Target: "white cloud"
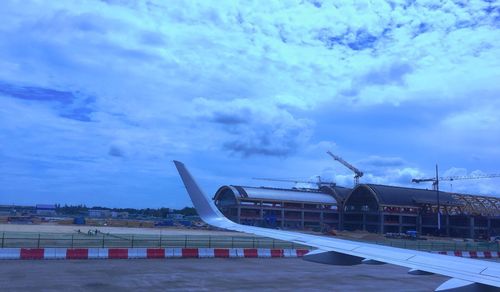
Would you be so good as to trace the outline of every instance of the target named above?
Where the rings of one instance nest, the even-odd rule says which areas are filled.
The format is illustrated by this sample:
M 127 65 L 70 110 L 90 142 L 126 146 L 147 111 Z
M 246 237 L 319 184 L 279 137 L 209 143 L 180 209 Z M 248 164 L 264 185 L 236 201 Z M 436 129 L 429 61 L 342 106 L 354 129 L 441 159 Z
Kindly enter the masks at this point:
M 154 161 L 195 152 L 208 152 L 219 158 L 233 152 L 243 156 L 298 155 L 312 172 L 313 154 L 363 136 L 374 135 L 374 125 L 361 119 L 334 125 L 330 120 L 344 111 L 392 109 L 415 103 L 428 104 L 439 103 L 437 109 L 420 115 L 440 116 L 440 120 L 413 127 L 422 129 L 409 134 L 399 128 L 374 137 L 387 143 L 396 137 L 411 137 L 411 143 L 434 146 L 438 149 L 457 146 L 463 154 L 484 157 L 497 153 L 500 132 L 494 99 L 499 91 L 499 37 L 493 4 L 477 1 L 461 5 L 451 1 L 410 3 L 389 1 L 357 2 L 260 1 L 256 2 L 216 1 L 163 2 L 159 1 L 53 1 L 49 2 L 27 1 L 5 1 L 2 5 L 0 35 L 0 81 L 10 84 L 78 92 L 95 97 L 91 110 L 92 123 L 86 124 L 62 117 L 59 107 L 45 103 L 25 102 L 2 96 L 3 114 L 0 135 L 10 138 L 9 146 L 1 151 L 7 156 L 42 157 L 49 161 L 60 153 L 90 157 L 115 169 L 118 161 L 134 162 L 134 167 L 152 170 L 159 169 Z M 369 179 L 379 183 L 404 181 L 412 175 L 421 174 L 411 164 L 390 171 L 385 169 Z M 359 161 L 374 153 L 372 141 L 363 141 L 352 150 Z M 345 137 L 337 137 L 340 131 L 329 131 L 334 126 L 349 129 Z M 411 161 L 414 153 L 398 154 L 405 161 Z M 318 118 L 316 113 L 331 110 L 331 116 Z M 415 117 L 418 113 L 408 111 L 408 116 Z M 338 179 L 347 183 L 349 175 Z M 30 145 L 41 145 L 33 151 Z
M 442 123 L 447 130 L 464 131 L 486 131 L 497 137 L 500 136 L 500 117 L 498 111 L 498 107 L 499 103 L 493 99 L 490 104 L 484 107 L 468 109 L 462 112 L 455 113 L 445 118 Z
M 463 176 L 467 175 L 467 170 L 468 169 L 464 168 L 453 167 L 448 169 L 442 174 L 444 177 L 457 176 Z
M 327 100 L 350 101 L 340 94 L 354 85 L 357 102 L 372 104 L 382 102 L 396 103 L 415 98 L 423 91 L 448 92 L 447 83 L 463 84 L 466 79 L 461 69 L 485 82 L 492 82 L 496 76 L 490 74 L 498 65 L 496 54 L 498 47 L 494 41 L 499 32 L 488 24 L 489 17 L 479 8 L 461 7 L 451 4 L 442 5 L 447 9 L 439 9 L 434 4 L 409 6 L 402 12 L 403 6 L 381 1 L 375 5 L 331 4 L 325 3 L 319 8 L 309 3 L 292 2 L 285 4 L 278 2 L 257 3 L 253 5 L 219 2 L 216 7 L 205 1 L 197 3 L 171 3 L 131 1 L 108 4 L 80 2 L 70 7 L 60 3 L 48 4 L 41 16 L 35 4 L 28 5 L 23 18 L 15 18 L 6 24 L 10 32 L 22 33 L 24 39 L 31 38 L 48 51 L 55 49 L 62 64 L 74 66 L 83 73 L 107 70 L 111 73 L 130 80 L 142 77 L 146 73 L 150 78 L 144 86 L 163 83 L 165 87 L 187 90 L 190 97 L 207 96 L 203 91 L 213 91 L 214 83 L 226 89 L 211 93 L 210 98 L 221 98 L 230 93 L 230 98 L 250 97 L 263 93 L 285 103 L 309 108 Z M 408 74 L 408 86 L 402 86 L 400 76 L 379 77 L 370 82 L 351 83 L 361 76 L 396 66 L 401 61 L 415 70 Z M 23 72 L 24 79 L 43 80 L 38 73 L 28 69 L 32 61 L 41 62 L 35 53 L 27 49 L 17 57 L 28 57 L 20 67 L 10 66 L 13 71 L 4 73 L 6 78 L 13 78 Z M 106 85 L 78 74 L 80 87 L 91 82 L 101 92 Z M 52 71 L 59 83 L 76 83 L 60 73 L 61 67 L 55 71 L 43 66 L 39 68 Z M 448 82 L 428 82 L 430 64 L 440 81 L 445 77 Z M 459 21 L 470 21 L 470 27 L 457 28 Z M 414 37 L 422 23 L 430 27 Z M 106 81 L 119 79 L 106 74 Z M 374 40 L 369 40 L 361 36 L 365 32 Z M 55 62 L 52 58 L 47 66 L 52 68 Z M 133 82 L 127 88 L 140 86 Z M 473 65 L 482 62 L 479 70 Z M 367 47 L 358 51 L 355 46 Z M 13 46 L 20 45 L 14 38 Z M 458 70 L 461 74 L 449 74 Z
M 200 119 L 200 123 L 204 124 L 211 134 L 219 133 L 218 139 L 212 141 L 222 146 L 225 150 L 246 156 L 257 155 L 286 156 L 296 152 L 298 147 L 304 147 L 311 134 L 312 120 L 296 118 L 285 109 L 278 107 L 272 100 L 238 99 L 227 101 L 218 101 L 199 98 L 194 100 L 194 110 Z

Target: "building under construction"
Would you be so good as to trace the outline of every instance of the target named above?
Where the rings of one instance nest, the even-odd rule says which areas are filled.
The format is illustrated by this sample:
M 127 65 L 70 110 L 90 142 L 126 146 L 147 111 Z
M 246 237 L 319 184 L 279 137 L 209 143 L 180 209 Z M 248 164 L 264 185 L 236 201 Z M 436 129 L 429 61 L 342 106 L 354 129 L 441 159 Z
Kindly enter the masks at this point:
M 214 197 L 216 205 L 227 217 L 236 222 L 249 225 L 290 229 L 307 229 L 320 231 L 328 229 L 347 230 L 364 230 L 377 233 L 400 232 L 415 230 L 422 234 L 438 234 L 455 237 L 485 238 L 500 234 L 500 198 L 444 192 L 439 192 L 439 206 L 441 216 L 439 225 L 437 213 L 438 208 L 437 191 L 393 186 L 369 184 L 360 184 L 352 189 L 331 185 L 324 185 L 317 189 L 285 189 L 260 187 L 226 186 L 219 188 Z
M 438 234 L 455 237 L 487 238 L 487 237 L 500 234 L 500 198 L 443 192 L 439 192 L 440 221 L 438 224 L 438 208 L 437 191 L 381 185 L 367 184 L 362 184 L 354 188 L 345 201 L 344 208 L 344 230 L 364 230 L 381 233 L 394 232 L 403 232 L 414 229 L 422 234 Z
M 215 194 L 214 201 L 223 214 L 233 221 L 244 224 L 268 227 L 321 230 L 335 229 L 340 230 L 362 230 L 379 233 L 400 233 L 408 231 L 416 231 L 422 234 L 442 235 L 456 237 L 484 238 L 500 235 L 500 198 L 444 192 L 439 191 L 439 181 L 446 181 L 500 177 L 500 174 L 493 174 L 470 176 L 439 177 L 436 164 L 436 176 L 432 178 L 412 179 L 414 183 L 432 182 L 433 190 L 429 190 L 372 184 L 358 184 L 364 173 L 340 157 L 328 151 L 329 156 L 353 172 L 355 188 L 351 189 L 318 180 L 318 189 L 283 189 L 259 187 L 223 186 Z M 281 179 L 276 181 L 299 182 Z
M 351 191 L 351 189 L 342 187 L 332 186 L 322 186 L 318 190 L 310 189 L 288 189 L 257 187 L 235 186 L 222 186 L 215 194 L 214 199 L 216 204 L 226 217 L 236 222 L 249 225 L 281 228 L 300 229 L 313 229 L 317 230 L 334 228 L 337 229 L 341 226 L 343 203 Z

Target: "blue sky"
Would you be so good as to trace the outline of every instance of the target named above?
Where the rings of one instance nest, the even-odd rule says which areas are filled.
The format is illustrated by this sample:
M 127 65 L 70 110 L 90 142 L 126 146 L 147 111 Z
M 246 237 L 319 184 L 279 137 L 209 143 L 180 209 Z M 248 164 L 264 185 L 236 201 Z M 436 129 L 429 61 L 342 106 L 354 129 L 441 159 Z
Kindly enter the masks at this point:
M 87 1 L 3 1 L 0 15 L 0 204 L 68 203 L 120 207 L 181 207 L 191 204 L 171 162 L 175 159 L 185 162 L 209 193 L 226 184 L 264 185 L 251 177 L 308 178 L 318 175 L 346 186 L 352 185 L 352 174 L 325 154 L 329 149 L 365 171 L 363 182 L 408 185 L 411 178 L 433 176 L 434 163 L 439 163 L 442 175 L 464 175 L 500 172 L 500 7 L 497 1 L 304 1 L 130 1 L 123 0 Z M 500 196 L 500 178 L 444 183 L 442 189 Z

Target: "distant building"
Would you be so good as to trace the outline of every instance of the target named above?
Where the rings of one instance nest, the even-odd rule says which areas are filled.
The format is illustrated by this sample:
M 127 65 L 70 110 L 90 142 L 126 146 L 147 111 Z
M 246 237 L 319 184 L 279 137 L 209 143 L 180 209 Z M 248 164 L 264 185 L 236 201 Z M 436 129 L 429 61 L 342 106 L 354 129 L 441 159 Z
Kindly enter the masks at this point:
M 237 186 L 229 185 L 220 187 L 214 197 L 215 203 L 225 216 L 236 222 L 248 225 L 268 227 L 276 227 L 286 229 L 340 229 L 342 216 L 342 203 L 352 189 L 331 185 L 322 186 L 319 190 L 311 189 L 288 189 L 259 187 Z
M 0 205 L 0 216 L 5 216 L 16 215 L 16 210 L 15 206 L 11 205 Z
M 89 209 L 88 212 L 89 217 L 94 218 L 108 218 L 112 216 L 112 214 L 111 210 L 99 209 Z
M 486 238 L 500 233 L 500 198 L 445 192 L 439 192 L 439 203 L 437 199 L 437 191 L 430 190 L 371 184 L 361 184 L 354 188 L 345 201 L 344 223 L 343 228 L 347 230 L 365 230 L 371 232 L 384 233 L 388 232 L 393 233 L 415 230 L 423 234 L 438 234 L 455 237 Z M 438 230 L 438 205 L 440 210 L 440 230 Z
M 168 214 L 167 217 L 167 219 L 176 220 L 182 220 L 184 219 L 184 215 L 180 214 Z
M 201 221 L 201 220 L 200 216 L 196 215 L 191 215 L 193 216 L 184 216 L 185 221 L 186 220 L 193 221 Z
M 34 206 L 29 206 L 9 205 L 0 205 L 0 211 L 2 215 L 3 216 L 8 215 L 12 216 L 31 215 L 36 214 L 36 207 Z
M 56 205 L 38 204 L 36 206 L 36 213 L 37 215 L 46 216 L 55 216 L 56 214 Z
M 13 215 L 11 211 L 8 211 L 0 210 L 0 216 L 8 216 Z
M 114 218 L 120 218 L 125 219 L 123 218 L 128 218 L 129 215 L 128 212 L 120 212 L 112 211 L 111 213 L 111 217 Z
M 482 196 L 445 192 L 439 191 L 439 200 L 437 191 L 375 184 L 359 184 L 352 189 L 335 186 L 323 186 L 317 190 L 284 189 L 227 185 L 220 188 L 214 196 L 215 204 L 224 215 L 234 222 L 248 225 L 289 229 L 315 229 L 362 230 L 375 233 L 398 233 L 413 231 L 426 235 L 444 235 L 454 237 L 483 238 L 500 235 L 500 197 Z M 438 209 L 440 214 L 438 222 Z

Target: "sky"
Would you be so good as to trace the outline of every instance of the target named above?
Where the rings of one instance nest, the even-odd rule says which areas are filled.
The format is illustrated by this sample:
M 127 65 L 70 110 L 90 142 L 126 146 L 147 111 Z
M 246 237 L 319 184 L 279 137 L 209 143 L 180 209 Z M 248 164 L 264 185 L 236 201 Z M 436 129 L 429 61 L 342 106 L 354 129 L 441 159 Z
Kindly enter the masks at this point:
M 171 160 L 183 161 L 207 192 L 212 195 L 222 184 L 277 186 L 274 182 L 253 180 L 254 177 L 312 179 L 317 176 L 342 186 L 353 187 L 352 173 L 325 153 L 329 149 L 366 173 L 360 182 L 430 188 L 430 184 L 414 185 L 410 179 L 433 176 L 436 162 L 442 176 L 500 173 L 500 6 L 498 1 L 230 1 L 134 1 L 130 0 L 20 1 L 5 0 L 0 11 L 0 204 L 22 204 L 53 203 L 116 207 L 154 208 L 165 207 L 179 208 L 192 205 Z M 456 192 L 500 196 L 500 178 L 442 182 L 441 189 Z

